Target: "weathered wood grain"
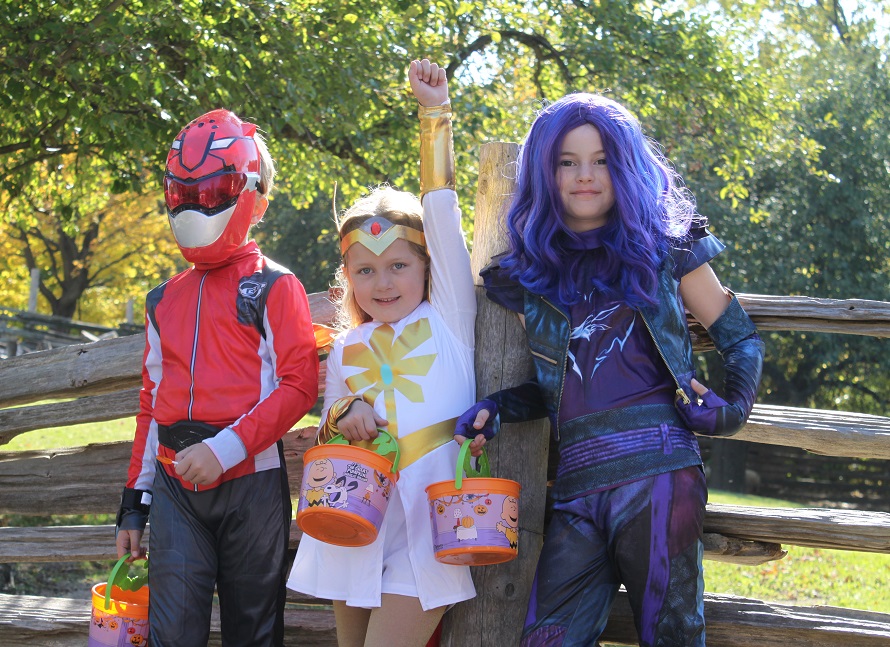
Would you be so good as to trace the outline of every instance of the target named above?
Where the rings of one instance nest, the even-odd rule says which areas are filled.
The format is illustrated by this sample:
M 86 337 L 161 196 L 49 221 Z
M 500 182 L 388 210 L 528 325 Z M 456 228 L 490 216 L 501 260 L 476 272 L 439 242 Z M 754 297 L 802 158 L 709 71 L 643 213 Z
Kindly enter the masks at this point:
M 890 553 L 890 513 L 853 510 L 839 510 L 819 508 L 762 508 L 708 503 L 704 523 L 707 532 L 715 532 L 744 539 L 829 549 L 854 550 L 865 552 Z
M 862 647 L 886 647 L 890 642 L 890 615 L 836 607 L 783 605 L 733 596 L 705 593 L 705 614 L 707 647 L 762 647 L 766 645 L 787 645 L 797 647 L 836 647 L 843 645 Z M 638 645 L 638 640 L 626 594 L 622 589 L 613 607 L 601 641 L 623 645 Z
M 704 603 L 708 647 L 758 647 L 781 644 L 803 647 L 836 647 L 842 645 L 861 647 L 885 647 L 890 639 L 890 615 L 832 607 L 782 605 L 725 595 L 705 594 Z M 0 643 L 5 647 L 82 647 L 88 637 L 91 601 L 0 594 Z M 332 610 L 323 606 L 288 605 L 285 614 L 285 644 L 312 647 L 335 647 L 336 641 Z M 620 591 L 601 640 L 614 644 L 627 645 L 638 644 L 626 592 Z M 218 609 L 214 609 L 209 646 L 220 646 Z M 517 644 L 503 638 L 486 646 L 510 647 Z M 447 619 L 457 611 L 458 605 L 447 614 Z
M 0 407 L 23 405 L 43 399 L 94 395 L 139 386 L 144 340 L 141 335 L 120 338 L 70 346 L 9 358 L 0 363 Z M 890 337 L 890 303 L 864 300 L 837 300 L 800 297 L 740 294 L 739 299 L 761 330 L 793 330 L 867 335 L 879 337 Z M 474 244 L 474 274 L 484 265 L 491 256 L 505 248 L 499 222 L 485 223 L 478 219 Z M 508 179 L 503 176 L 490 181 L 480 178 L 479 207 L 510 192 Z M 309 298 L 313 322 L 328 324 L 333 319 L 334 307 L 326 293 L 313 293 Z M 691 319 L 691 326 L 697 351 L 713 347 L 703 328 Z M 505 152 L 492 150 L 487 155 L 497 164 L 507 165 Z M 485 235 L 496 236 L 493 243 L 485 243 Z M 491 209 L 501 209 L 500 205 L 491 204 Z
M 115 514 L 130 454 L 129 441 L 47 451 L 0 453 L 0 514 L 50 515 L 63 512 L 71 514 Z M 890 514 L 849 510 L 762 508 L 711 504 L 705 516 L 705 531 L 745 540 L 873 552 L 890 552 Z M 530 483 L 531 479 L 521 468 L 545 469 L 546 459 L 541 453 L 546 449 L 546 433 L 525 423 L 490 444 L 494 474 L 519 481 L 523 488 L 521 499 L 522 554 L 530 559 L 536 558 L 541 539 L 545 490 L 543 478 L 537 487 Z M 302 438 L 298 430 L 284 436 L 285 454 L 291 491 L 297 493 L 302 479 L 302 454 L 315 442 L 310 438 Z M 492 578 L 509 572 L 508 565 L 522 563 L 516 560 L 505 565 L 475 571 L 492 571 Z M 505 595 L 520 588 L 509 576 L 503 586 Z M 517 448 L 505 447 L 504 439 L 515 440 Z M 509 461 L 504 461 L 505 450 L 514 451 Z
M 0 453 L 0 514 L 48 515 L 57 514 L 116 514 L 127 472 L 131 450 L 131 442 L 119 442 L 43 451 L 11 452 Z
M 788 554 L 780 543 L 745 540 L 727 536 L 712 532 L 705 532 L 703 536 L 704 558 L 708 560 L 749 566 L 753 566 L 782 559 Z
M 9 358 L 0 362 L 0 407 L 27 404 L 49 398 L 62 398 L 83 395 L 99 395 L 141 385 L 141 365 L 144 343 L 143 337 L 138 335 L 69 346 Z
M 119 505 L 120 496 L 127 474 L 132 443 L 123 441 L 44 451 L 0 452 L 0 514 L 48 515 L 55 514 L 115 514 Z M 293 492 L 298 491 L 302 478 L 302 453 L 315 442 L 310 438 L 300 438 L 301 431 L 294 431 L 285 435 L 284 442 L 290 487 Z
M 64 402 L 20 407 L 0 410 L 0 446 L 7 443 L 15 437 L 27 431 L 111 420 L 134 416 L 138 413 L 140 388 L 131 388 L 103 395 L 84 397 Z
M 747 423 L 732 439 L 779 446 L 798 447 L 820 455 L 890 460 L 890 418 L 866 414 L 813 409 L 805 409 L 756 404 Z M 0 410 L 0 447 L 23 432 L 59 426 L 118 419 L 135 415 L 138 409 L 138 389 L 129 389 L 118 393 L 82 398 L 67 402 Z M 517 325 L 514 317 L 493 306 L 480 303 L 479 326 L 492 331 L 496 325 L 511 331 L 505 334 L 521 334 L 521 330 L 511 330 Z M 480 371 L 497 371 L 497 366 L 480 367 Z M 487 339 L 480 339 L 477 345 L 484 347 Z
M 738 293 L 738 299 L 760 331 L 796 331 L 863 335 L 883 338 L 890 337 L 890 302 L 855 299 L 822 299 L 803 296 L 787 296 L 748 294 Z M 694 349 L 698 351 L 711 351 L 714 347 L 703 326 L 687 313 Z
M 0 563 L 40 563 L 74 561 L 112 561 L 117 559 L 113 525 L 98 525 L 94 526 L 0 527 Z M 723 536 L 715 533 L 706 533 L 704 539 L 705 559 L 747 565 L 756 565 L 782 558 L 786 553 L 779 544 L 747 541 Z M 303 534 L 294 520 L 290 529 L 289 548 L 295 551 Z M 147 545 L 151 525 L 147 525 L 142 544 Z
M 0 407 L 23 405 L 45 399 L 97 395 L 141 386 L 141 367 L 144 350 L 144 338 L 141 334 L 64 347 L 6 359 L 0 362 Z M 314 323 L 329 324 L 333 319 L 334 307 L 326 292 L 309 295 L 310 311 Z
M 45 563 L 75 561 L 107 561 L 111 563 L 117 559 L 114 525 L 98 525 L 84 526 L 19 527 L 0 527 L 0 563 Z M 147 527 L 143 539 L 143 545 L 147 546 L 151 527 Z
M 81 647 L 86 644 L 90 625 L 91 601 L 74 599 L 0 594 L 0 644 L 5 647 Z M 285 644 L 306 647 L 337 647 L 333 612 L 329 607 L 309 608 L 302 605 L 287 605 L 285 612 Z M 219 613 L 218 607 L 214 607 L 211 623 L 211 633 L 208 647 L 221 647 Z
M 784 407 L 769 405 L 755 405 L 745 426 L 732 439 L 774 445 L 797 447 L 820 455 L 890 460 L 890 418 L 860 413 Z

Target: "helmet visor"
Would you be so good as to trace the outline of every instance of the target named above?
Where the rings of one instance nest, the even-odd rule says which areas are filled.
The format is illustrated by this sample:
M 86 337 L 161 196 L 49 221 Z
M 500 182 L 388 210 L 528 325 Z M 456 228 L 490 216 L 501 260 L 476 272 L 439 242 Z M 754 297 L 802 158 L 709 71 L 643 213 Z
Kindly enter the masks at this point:
M 164 190 L 166 205 L 171 214 L 175 214 L 185 209 L 198 209 L 206 213 L 210 213 L 229 207 L 243 192 L 256 189 L 259 177 L 257 173 L 225 172 L 194 180 L 183 180 L 167 174 L 164 179 Z

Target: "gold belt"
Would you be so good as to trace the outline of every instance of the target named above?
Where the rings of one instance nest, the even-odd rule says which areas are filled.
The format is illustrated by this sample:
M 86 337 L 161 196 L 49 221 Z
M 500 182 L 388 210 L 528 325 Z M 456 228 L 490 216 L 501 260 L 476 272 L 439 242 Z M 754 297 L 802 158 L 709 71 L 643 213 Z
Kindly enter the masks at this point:
M 399 469 L 407 467 L 435 449 L 445 444 L 453 439 L 457 418 L 452 418 L 415 431 L 406 436 L 397 438 L 400 454 Z M 361 441 L 351 443 L 352 445 L 375 451 L 371 441 Z

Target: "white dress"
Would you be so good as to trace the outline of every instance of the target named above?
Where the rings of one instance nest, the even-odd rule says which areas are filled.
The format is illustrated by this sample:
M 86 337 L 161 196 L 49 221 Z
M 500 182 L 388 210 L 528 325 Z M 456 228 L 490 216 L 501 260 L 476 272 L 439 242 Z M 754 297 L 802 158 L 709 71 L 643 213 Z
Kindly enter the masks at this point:
M 366 401 L 372 399 L 376 412 L 389 421 L 388 431 L 402 439 L 417 430 L 458 416 L 475 403 L 474 348 L 475 293 L 468 252 L 461 228 L 456 193 L 445 189 L 429 193 L 423 198 L 425 238 L 431 259 L 431 302 L 423 301 L 411 314 L 391 325 L 369 322 L 338 336 L 328 357 L 323 421 L 331 404 L 343 396 L 366 394 Z M 411 568 L 421 606 L 426 610 L 466 600 L 476 595 L 468 567 L 442 564 L 435 561 L 429 507 L 425 487 L 439 481 L 453 480 L 459 446 L 452 440 L 401 470 L 394 494 L 401 506 L 391 499 L 376 541 L 364 547 L 338 547 L 303 534 L 287 585 L 292 589 L 317 597 L 344 601 L 352 607 L 380 607 L 383 562 L 387 540 L 408 546 L 404 569 Z M 389 338 L 393 339 L 388 358 L 372 352 L 370 342 Z M 390 526 L 398 521 L 404 509 L 406 537 L 386 538 Z M 344 352 L 348 347 L 347 360 L 363 366 L 344 365 Z M 382 591 L 399 593 L 398 588 Z

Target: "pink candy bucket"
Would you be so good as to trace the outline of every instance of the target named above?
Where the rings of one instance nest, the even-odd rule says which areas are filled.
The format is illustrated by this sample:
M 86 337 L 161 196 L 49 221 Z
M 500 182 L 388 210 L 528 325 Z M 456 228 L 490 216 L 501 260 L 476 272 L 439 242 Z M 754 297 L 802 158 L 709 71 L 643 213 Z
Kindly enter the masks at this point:
M 435 559 L 446 564 L 480 566 L 510 561 L 518 555 L 519 526 L 518 522 L 520 485 L 516 481 L 490 477 L 490 466 L 484 450 L 480 458 L 478 471 L 473 469 L 469 452 L 470 440 L 462 444 L 457 463 L 455 480 L 435 483 L 426 488 L 429 501 Z M 464 471 L 474 478 L 463 478 Z
M 397 479 L 399 452 L 397 441 L 385 432 L 379 429 L 378 436 L 372 443 L 374 451 L 351 445 L 339 434 L 327 443 L 307 450 L 304 455 L 303 476 L 297 515 L 297 524 L 304 533 L 324 542 L 341 546 L 362 546 L 372 543 L 376 538 Z M 388 455 L 395 455 L 391 461 Z
M 107 583 L 96 584 L 92 589 L 92 608 L 88 647 L 100 647 L 125 645 L 129 647 L 144 647 L 148 640 L 149 589 L 147 585 L 147 573 L 137 577 L 128 577 L 129 565 L 125 562 L 129 558 L 129 554 L 120 558 L 112 570 Z

